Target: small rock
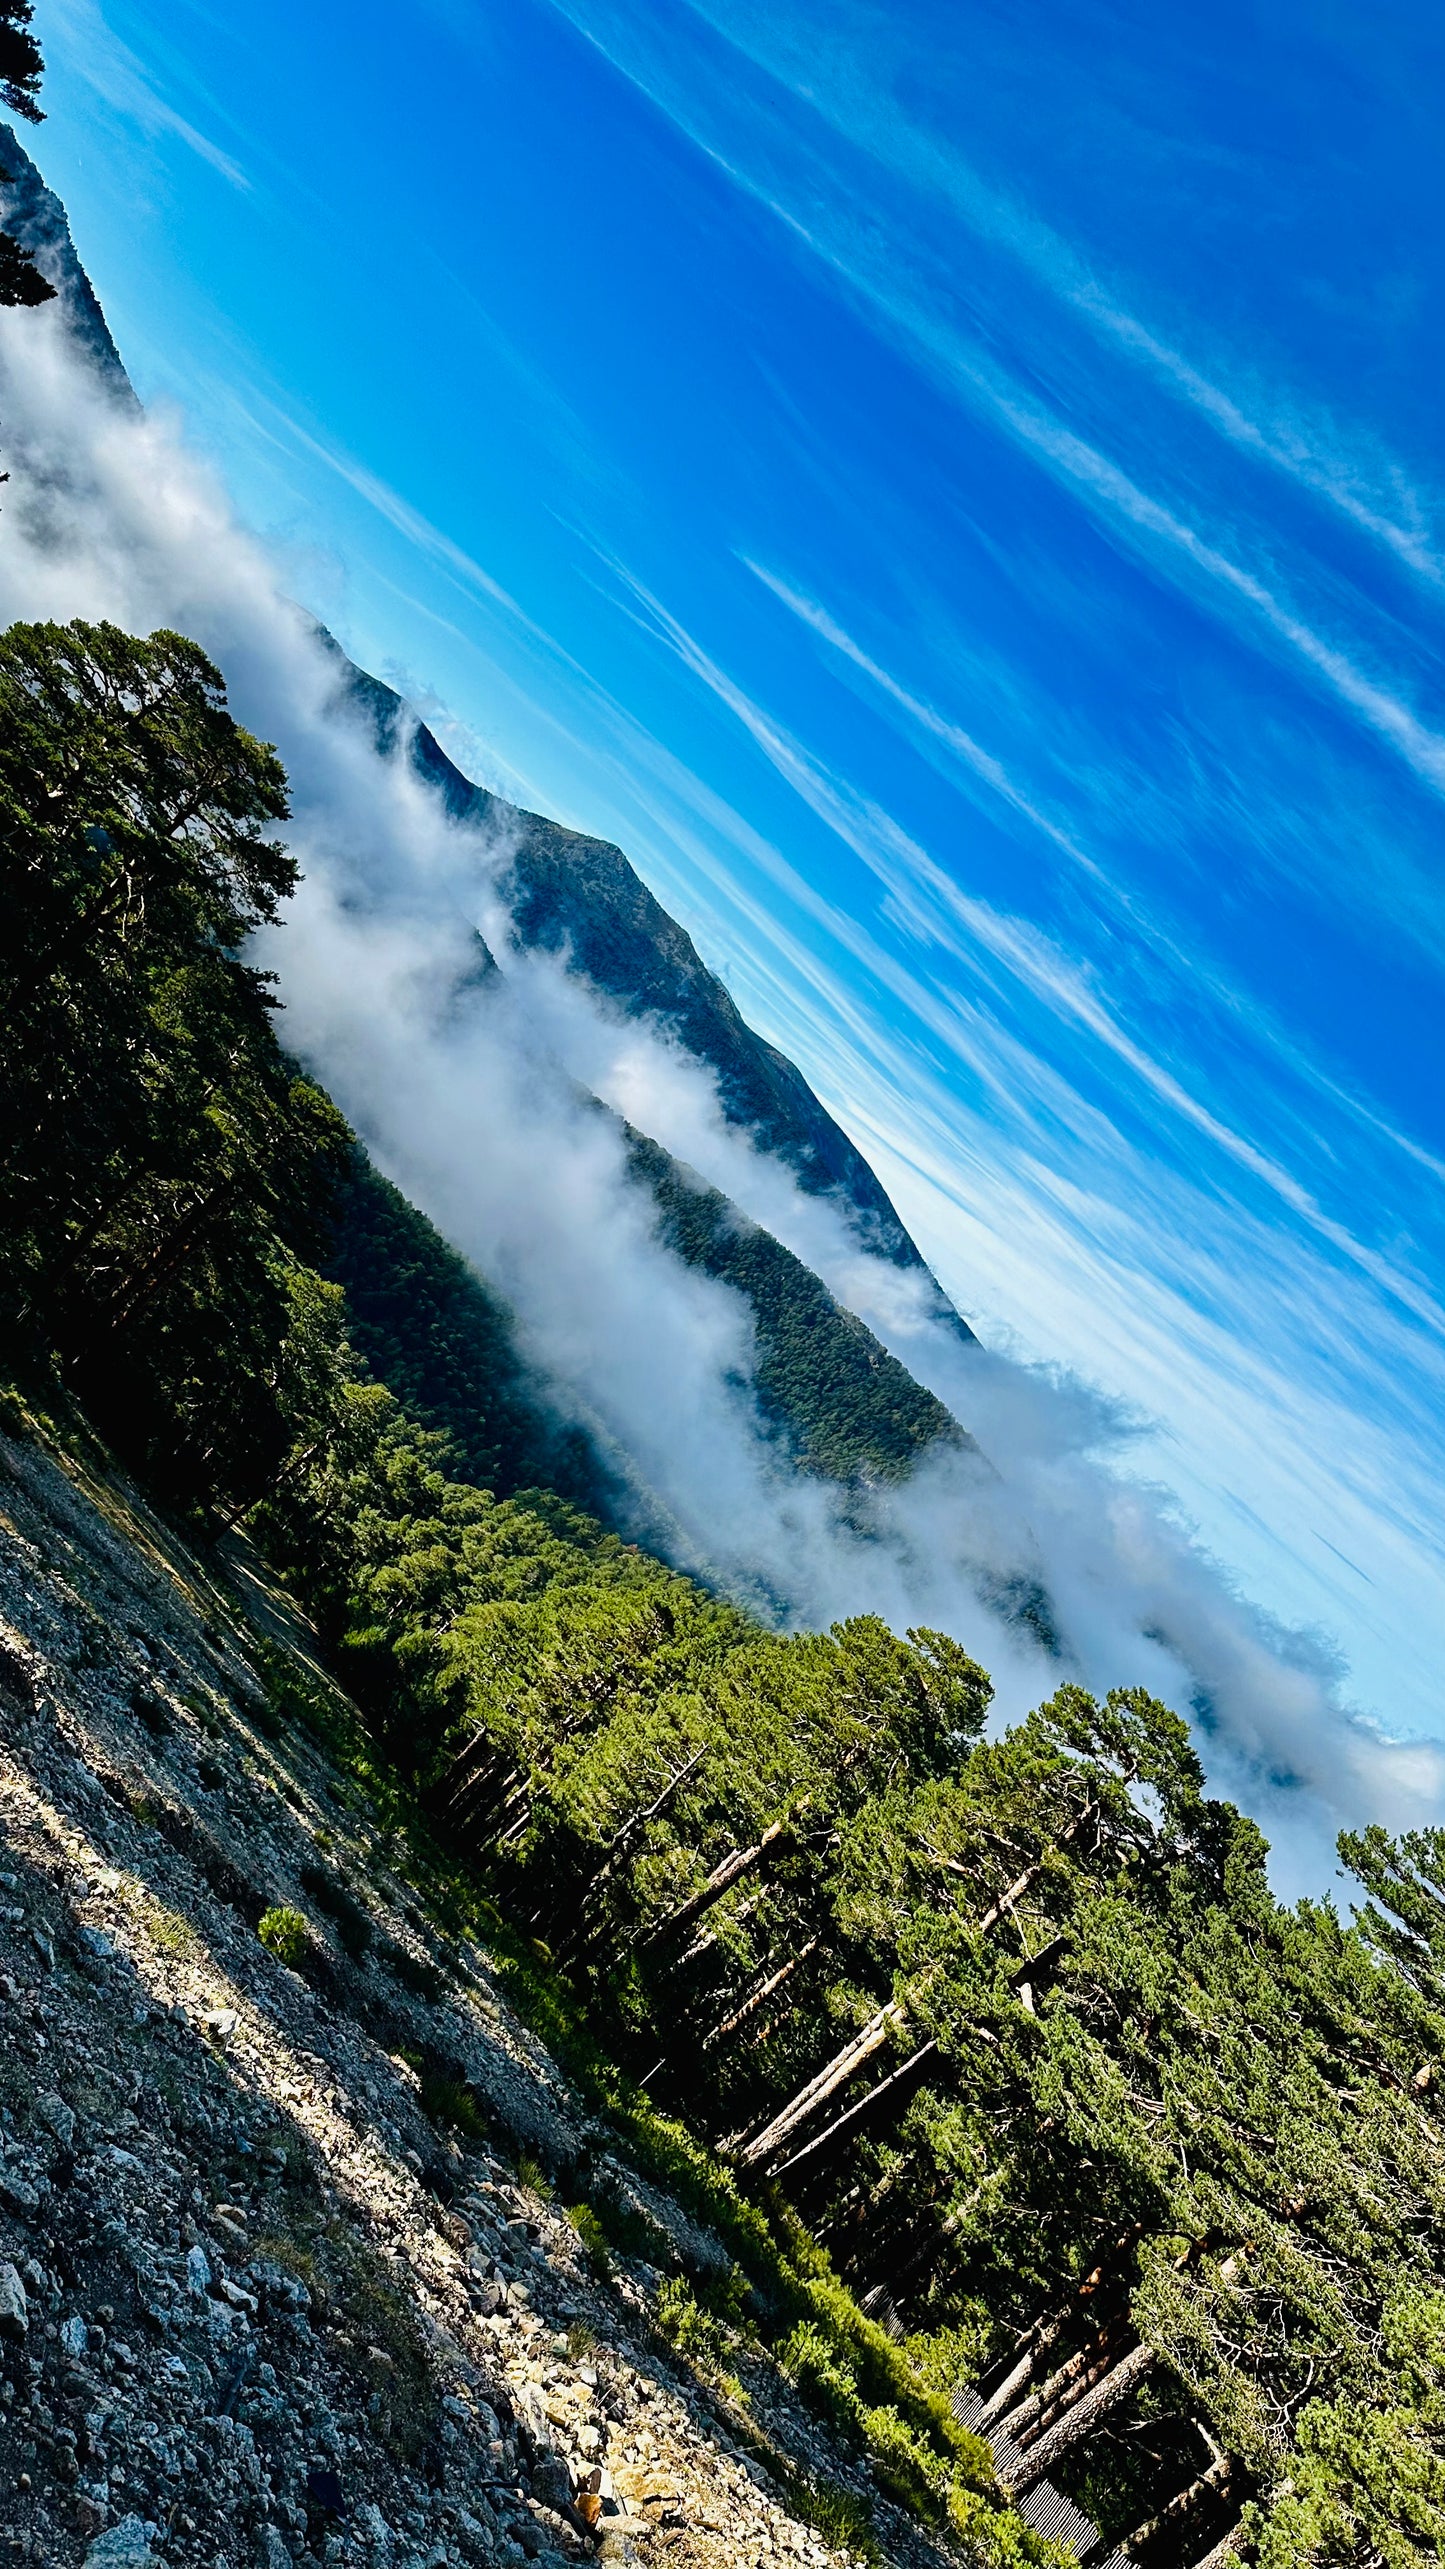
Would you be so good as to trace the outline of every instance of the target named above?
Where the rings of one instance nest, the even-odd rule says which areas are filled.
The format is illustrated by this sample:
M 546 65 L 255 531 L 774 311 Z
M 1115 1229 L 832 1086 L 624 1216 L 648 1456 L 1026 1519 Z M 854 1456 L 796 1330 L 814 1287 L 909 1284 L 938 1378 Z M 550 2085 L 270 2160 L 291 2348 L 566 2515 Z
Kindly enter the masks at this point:
M 0 2336 L 23 2343 L 29 2334 L 29 2318 L 27 2295 L 19 2274 L 13 2263 L 0 2261 Z
M 113 1958 L 116 1950 L 112 1940 L 99 1930 L 88 1925 L 80 1927 L 77 1933 L 77 1941 L 84 1952 L 95 1960 L 107 1961 Z
M 188 2290 L 196 2298 L 204 2298 L 209 2290 L 211 2279 L 211 2266 L 203 2248 L 194 2244 L 188 2251 L 186 2261 L 186 2274 Z
M 85 2557 L 84 2569 L 150 2569 L 156 2558 L 151 2541 L 153 2529 L 137 2515 L 131 2514 L 122 2519 L 92 2543 Z
M 200 2022 L 203 2031 L 209 2034 L 221 2045 L 228 2043 L 237 2029 L 239 2018 L 236 2010 L 222 2007 L 210 2010 L 202 2014 Z
M 30 1930 L 31 1940 L 47 1971 L 53 1972 L 56 1966 L 55 1948 L 52 1939 L 44 1928 L 37 1923 L 32 1923 Z
M 279 2531 L 274 2525 L 268 2524 L 262 2528 L 259 2544 L 259 2569 L 293 2569 L 293 2555 Z
M 62 2323 L 59 2333 L 59 2342 L 64 2352 L 73 2358 L 78 2358 L 87 2352 L 88 2344 L 88 2330 L 85 2320 L 78 2315 L 71 2315 Z
M 38 2099 L 38 2109 L 41 2119 L 66 2151 L 73 2147 L 76 2127 L 76 2114 L 58 2094 L 50 2093 Z
M 531 2475 L 532 2494 L 542 2503 L 560 2514 L 570 2507 L 572 2499 L 572 2480 L 565 2462 L 558 2456 L 546 2455 L 536 2464 Z

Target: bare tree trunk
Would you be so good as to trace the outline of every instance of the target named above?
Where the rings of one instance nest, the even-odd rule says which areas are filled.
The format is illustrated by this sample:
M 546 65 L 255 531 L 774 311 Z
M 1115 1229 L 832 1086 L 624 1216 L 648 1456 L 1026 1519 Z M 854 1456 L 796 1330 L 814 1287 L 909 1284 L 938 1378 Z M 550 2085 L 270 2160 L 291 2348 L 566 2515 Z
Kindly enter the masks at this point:
M 564 1963 L 577 1959 L 589 1942 L 588 1915 L 638 1833 L 655 1817 L 708 1754 L 705 1746 L 695 1751 L 666 1783 L 648 1806 L 632 1814 L 611 1842 L 604 1859 L 583 1890 L 572 1933 L 560 1949 L 557 1958 Z
M 1236 2559 L 1244 2538 L 1243 2520 L 1237 2522 L 1202 2558 L 1193 2564 L 1193 2569 L 1226 2569 L 1226 2565 Z
M 897 2002 L 888 2001 L 830 2062 L 808 2082 L 740 2153 L 744 2165 L 754 2165 L 771 2155 L 826 2102 L 828 2097 L 883 2047 L 903 2020 L 903 2010 Z
M 1079 2285 L 1070 2303 L 1043 2322 L 1037 2322 L 1016 2349 L 1017 2359 L 1002 2382 L 994 2389 L 974 2425 L 974 2432 L 984 2433 L 1007 2409 L 1008 2402 L 1029 2382 L 1043 2357 L 1056 2345 L 1080 2306 L 1095 2298 L 1103 2287 L 1114 2279 L 1119 2261 L 1127 2255 L 1140 2237 L 1142 2225 L 1136 2223 L 1118 2237 L 1106 2258 L 1101 2258 Z
M 1235 2456 L 1217 2453 L 1210 2466 L 1152 2517 L 1138 2527 L 1116 2547 L 1127 2556 L 1136 2557 L 1165 2532 L 1176 2534 L 1182 2524 L 1198 2507 L 1206 2497 L 1220 2495 L 1241 2475 L 1241 2468 Z
M 791 1832 L 786 1822 L 778 1821 L 771 1824 L 754 1845 L 732 1851 L 691 1896 L 676 1907 L 641 1940 L 644 1952 L 675 1937 L 709 1911 L 737 1882 L 766 1863 Z
M 706 2051 L 736 2031 L 757 2008 L 768 2000 L 815 1950 L 819 1939 L 815 1935 L 793 1956 L 762 1982 L 760 1986 L 726 2018 L 703 2038 L 701 2048 Z
M 1000 2474 L 1011 2495 L 1017 2498 L 1044 2477 L 1061 2455 L 1089 2433 L 1106 2414 L 1128 2398 L 1157 2360 L 1153 2347 L 1141 2342 L 1118 2362 L 1046 2432 Z
M 810 2156 L 821 2150 L 838 2134 L 860 2117 L 891 2089 L 904 2079 L 938 2048 L 936 2040 L 930 2038 L 913 2053 L 910 2058 L 874 2086 L 864 2097 L 829 2124 L 823 2132 L 787 2159 L 775 2172 L 780 2177 Z
M 1102 2332 L 1073 2354 L 1029 2398 L 999 2419 L 997 2433 L 1016 2443 L 1023 2443 L 1032 2431 L 1051 2421 L 1062 2401 L 1072 2405 L 1072 2396 L 1080 2393 L 1107 2372 L 1115 2345 L 1108 2332 Z
M 990 1907 L 978 1922 L 978 1933 L 987 1935 L 1007 1916 L 1042 1870 L 1047 1857 L 1042 1856 L 1027 1867 Z M 1100 1807 L 1096 1799 L 1083 1806 L 1048 1852 L 1067 1846 Z

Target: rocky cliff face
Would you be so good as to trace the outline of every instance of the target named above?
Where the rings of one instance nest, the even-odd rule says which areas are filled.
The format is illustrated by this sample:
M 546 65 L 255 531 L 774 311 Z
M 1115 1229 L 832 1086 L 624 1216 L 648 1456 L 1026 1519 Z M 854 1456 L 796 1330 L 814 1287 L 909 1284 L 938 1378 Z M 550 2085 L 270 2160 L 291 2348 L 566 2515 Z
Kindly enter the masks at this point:
M 89 356 L 99 377 L 127 404 L 136 405 L 136 398 L 98 299 L 75 250 L 64 205 L 47 185 L 12 127 L 0 123 L 0 223 L 33 258 L 62 301 L 72 333 Z

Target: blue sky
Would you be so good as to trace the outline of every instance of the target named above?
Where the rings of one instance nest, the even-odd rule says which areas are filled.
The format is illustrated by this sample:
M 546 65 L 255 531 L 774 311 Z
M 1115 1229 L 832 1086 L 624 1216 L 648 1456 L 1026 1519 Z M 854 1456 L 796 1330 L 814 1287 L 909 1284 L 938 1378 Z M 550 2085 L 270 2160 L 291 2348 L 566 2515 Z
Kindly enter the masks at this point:
M 1140 1415 L 1128 1467 L 1163 1483 L 1255 1599 L 1340 1644 L 1358 1704 L 1405 1734 L 1439 1729 L 1444 1091 L 1442 1064 L 1445 515 L 1439 447 L 1445 36 L 1424 9 L 1041 6 L 665 6 L 654 0 L 221 9 L 152 0 L 39 0 L 51 114 L 37 141 L 143 397 L 171 401 L 347 646 L 431 707 L 472 773 L 624 844 L 759 1026 L 791 1052 L 871 1155 L 952 1294 L 990 1341 L 1080 1374 Z

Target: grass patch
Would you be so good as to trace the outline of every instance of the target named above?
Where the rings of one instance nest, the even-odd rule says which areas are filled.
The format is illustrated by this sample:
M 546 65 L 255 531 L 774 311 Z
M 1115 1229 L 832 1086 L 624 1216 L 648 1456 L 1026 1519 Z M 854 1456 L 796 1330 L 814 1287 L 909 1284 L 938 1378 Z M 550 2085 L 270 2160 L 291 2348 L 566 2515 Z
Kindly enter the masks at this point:
M 747 2394 L 726 2362 L 731 2350 L 729 2334 L 721 2320 L 699 2302 L 685 2280 L 679 2276 L 665 2277 L 659 2292 L 656 2325 L 666 2341 L 705 2383 L 721 2389 L 738 2405 L 747 2404 Z
M 261 1917 L 256 1931 L 260 1941 L 277 1959 L 293 1970 L 300 1970 L 307 1955 L 311 1940 L 307 1920 L 297 1909 L 282 1905 L 268 1908 Z
M 157 1903 L 146 1903 L 145 1923 L 152 1945 L 178 1958 L 192 1959 L 203 1951 L 202 1940 L 188 1920 L 178 1913 Z
M 567 2208 L 567 2217 L 575 2230 L 594 2274 L 601 2280 L 609 2280 L 614 2270 L 606 2231 L 591 2203 L 584 2201 Z
M 420 2083 L 420 2101 L 423 2111 L 434 2125 L 457 2132 L 472 2140 L 481 2141 L 486 2138 L 488 2127 L 487 2119 L 474 2090 L 462 2076 L 434 2070 L 423 2074 Z
M 375 2422 L 375 2430 L 397 2460 L 413 2464 L 433 2441 L 440 2421 L 440 2399 L 423 2336 L 407 2295 L 375 2259 L 349 2242 L 335 2279 L 334 2297 L 365 2344 L 379 2347 L 385 2362 L 375 2365 L 372 2378 L 382 2412 Z
M 274 1727 L 259 1719 L 257 1724 L 269 1737 L 279 1737 L 286 1726 L 298 1727 L 341 1758 L 356 1747 L 360 1737 L 358 1725 L 340 1693 L 301 1665 L 294 1653 L 264 1639 L 257 1643 L 255 1655 L 265 1692 L 266 1707 Z

